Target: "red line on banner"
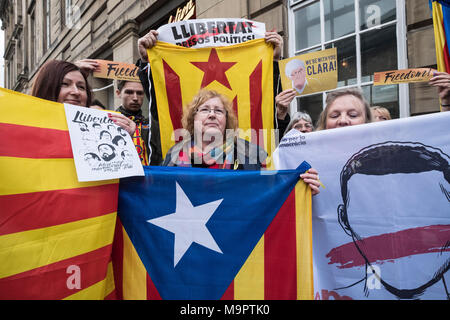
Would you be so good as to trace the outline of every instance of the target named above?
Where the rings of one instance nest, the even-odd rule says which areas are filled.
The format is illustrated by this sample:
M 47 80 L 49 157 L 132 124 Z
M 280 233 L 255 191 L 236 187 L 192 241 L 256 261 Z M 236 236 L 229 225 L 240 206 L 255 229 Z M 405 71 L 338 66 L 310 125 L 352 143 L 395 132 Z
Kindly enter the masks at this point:
M 264 275 L 265 287 L 265 300 L 295 300 L 297 297 L 297 267 L 296 244 L 296 228 L 295 205 L 295 190 L 293 190 L 286 200 L 264 235 L 264 245 L 265 267 Z
M 117 211 L 118 192 L 119 183 L 106 185 L 73 189 L 40 192 L 21 194 L 0 196 L 0 206 L 2 214 L 0 216 L 0 235 L 20 232 L 63 224 L 104 215 L 112 213 Z
M 251 129 L 255 130 L 256 134 L 252 134 L 252 143 L 258 144 L 264 148 L 264 142 L 259 140 L 260 129 L 263 129 L 262 108 L 262 61 L 260 61 L 250 76 L 250 101 L 251 123 Z
M 450 252 L 449 242 L 450 236 L 450 225 L 435 225 L 433 226 L 421 227 L 399 231 L 394 233 L 390 233 L 369 237 L 356 242 L 366 255 L 369 262 L 393 261 L 395 259 L 419 254 L 445 252 Z M 330 259 L 329 264 L 339 264 L 338 268 L 342 269 L 365 265 L 366 263 L 364 259 L 358 251 L 354 242 L 351 242 L 333 249 L 325 256 Z
M 99 249 L 68 259 L 54 263 L 12 276 L 6 278 L 0 279 L 0 299 L 17 300 L 57 300 L 65 298 L 85 289 L 105 279 L 106 275 L 107 266 L 110 261 L 111 253 L 111 244 Z M 78 275 L 80 287 L 76 289 Z
M 0 136 L 3 137 L 3 141 L 0 145 L 0 156 L 40 159 L 49 158 L 73 158 L 72 150 L 69 133 L 68 131 L 19 125 L 0 123 Z
M 166 94 L 168 101 L 169 111 L 173 127 L 173 131 L 174 130 L 182 128 L 181 120 L 182 116 L 182 96 L 181 91 L 180 78 L 174 70 L 163 60 L 164 71 L 166 90 Z
M 237 96 L 235 96 L 235 98 L 233 100 L 233 110 L 237 119 L 238 119 L 239 114 L 238 111 L 238 107 Z

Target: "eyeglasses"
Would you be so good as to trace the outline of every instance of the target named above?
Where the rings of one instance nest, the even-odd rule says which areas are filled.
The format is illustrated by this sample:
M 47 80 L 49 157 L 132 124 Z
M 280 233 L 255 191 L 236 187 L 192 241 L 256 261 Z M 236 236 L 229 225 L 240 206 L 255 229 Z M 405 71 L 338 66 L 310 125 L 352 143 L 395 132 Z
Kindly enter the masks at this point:
M 218 109 L 220 108 L 214 109 L 213 109 L 206 107 L 201 107 L 197 109 L 197 113 L 201 114 L 202 115 L 208 115 L 211 111 L 217 116 L 224 116 L 226 112 L 224 109 Z
M 300 130 L 298 129 L 303 129 L 303 128 L 307 129 L 311 129 L 314 127 L 311 124 L 307 123 L 305 124 L 298 124 L 294 126 L 294 128 Z

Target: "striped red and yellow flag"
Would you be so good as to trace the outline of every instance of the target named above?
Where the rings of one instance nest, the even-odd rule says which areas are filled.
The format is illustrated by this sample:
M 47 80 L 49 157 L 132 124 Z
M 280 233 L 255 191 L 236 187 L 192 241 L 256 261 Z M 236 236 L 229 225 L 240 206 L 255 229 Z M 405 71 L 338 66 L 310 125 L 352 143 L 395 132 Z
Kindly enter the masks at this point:
M 449 39 L 450 27 L 450 1 L 434 0 L 432 2 L 432 10 L 434 30 L 436 52 L 438 71 L 450 73 Z
M 68 299 L 105 299 L 114 289 L 111 258 L 112 243 L 117 212 L 118 180 L 89 183 L 78 182 L 63 105 L 0 88 L 0 179 L 0 299 L 38 299 L 45 300 Z
M 237 115 L 242 138 L 250 141 L 263 147 L 270 156 L 275 147 L 275 139 L 272 134 L 274 120 L 273 95 L 273 48 L 261 38 L 232 46 L 192 49 L 161 42 L 148 51 L 154 84 L 161 136 L 162 153 L 164 156 L 175 143 L 174 130 L 182 128 L 181 119 L 183 109 L 203 87 L 223 94 L 229 98 Z M 266 128 L 268 131 L 259 131 Z
M 227 300 L 314 300 L 312 257 L 312 217 L 311 194 L 309 187 L 300 181 L 291 193 L 265 233 L 228 289 L 222 299 Z
M 312 218 L 311 193 L 309 187 L 300 181 L 291 193 L 265 233 L 223 296 L 222 300 L 310 300 L 314 299 L 312 257 Z M 116 298 L 128 300 L 162 300 L 160 296 L 125 229 L 118 220 L 118 226 L 116 230 L 113 253 Z

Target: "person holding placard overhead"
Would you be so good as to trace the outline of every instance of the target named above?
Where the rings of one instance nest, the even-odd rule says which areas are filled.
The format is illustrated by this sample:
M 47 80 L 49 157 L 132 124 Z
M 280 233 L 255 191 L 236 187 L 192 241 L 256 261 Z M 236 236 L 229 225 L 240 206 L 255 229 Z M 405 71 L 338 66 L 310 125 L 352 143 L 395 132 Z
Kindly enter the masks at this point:
M 435 71 L 434 74 L 433 78 L 430 79 L 429 84 L 437 88 L 441 104 L 441 111 L 450 111 L 450 74 L 449 74 L 445 72 L 441 72 Z

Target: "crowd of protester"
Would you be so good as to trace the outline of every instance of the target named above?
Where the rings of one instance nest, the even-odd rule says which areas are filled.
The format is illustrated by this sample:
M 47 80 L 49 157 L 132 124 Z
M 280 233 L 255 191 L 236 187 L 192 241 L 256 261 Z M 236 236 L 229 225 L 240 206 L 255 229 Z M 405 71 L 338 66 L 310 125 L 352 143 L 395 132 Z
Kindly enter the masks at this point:
M 139 77 L 142 82 L 118 81 L 116 94 L 122 103 L 113 113 L 98 100 L 94 99 L 88 79 L 90 73 L 98 70 L 99 66 L 95 60 L 85 59 L 74 63 L 58 60 L 51 60 L 43 65 L 37 75 L 32 88 L 32 95 L 44 99 L 62 103 L 66 103 L 108 111 L 108 117 L 132 137 L 143 165 L 179 166 L 244 170 L 264 170 L 267 153 L 258 146 L 238 137 L 237 131 L 238 123 L 230 101 L 227 97 L 215 91 L 202 89 L 184 109 L 182 119 L 182 124 L 187 136 L 183 141 L 176 144 L 163 156 L 161 152 L 161 146 L 155 95 L 153 86 L 149 86 L 151 71 L 148 64 L 147 50 L 154 46 L 158 39 L 158 31 L 152 30 L 137 41 L 140 58 L 136 64 L 139 68 Z M 293 128 L 304 133 L 315 131 L 332 129 L 391 119 L 389 110 L 381 106 L 370 106 L 364 97 L 361 89 L 355 88 L 336 90 L 327 94 L 326 104 L 315 126 L 309 114 L 303 111 L 290 114 L 290 107 L 297 94 L 293 89 L 281 91 L 278 61 L 281 57 L 283 42 L 282 38 L 276 31 L 266 32 L 265 41 L 274 47 L 274 125 L 279 133 L 279 139 Z M 450 111 L 450 75 L 443 72 L 436 72 L 428 84 L 437 88 L 442 111 Z M 300 177 L 310 186 L 313 195 L 318 194 L 320 183 L 316 169 L 311 169 Z M 143 115 L 142 109 L 145 94 L 152 103 L 150 107 L 150 119 Z

